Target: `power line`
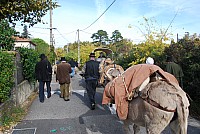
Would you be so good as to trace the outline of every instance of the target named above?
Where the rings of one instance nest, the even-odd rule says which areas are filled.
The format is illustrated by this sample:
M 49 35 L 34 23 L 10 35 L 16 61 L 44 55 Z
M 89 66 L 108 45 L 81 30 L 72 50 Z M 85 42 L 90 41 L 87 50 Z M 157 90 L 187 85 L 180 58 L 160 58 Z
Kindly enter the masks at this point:
M 62 33 L 66 35 L 76 32 L 78 30 L 74 30 L 74 31 L 66 33 Z
M 114 0 L 106 9 L 96 20 L 87 27 L 82 30 L 78 30 L 83 32 L 89 34 L 92 34 L 84 31 L 84 30 L 88 29 L 90 27 L 98 21 L 107 11 L 115 2 L 117 0 Z M 67 41 L 69 42 L 58 30 L 57 28 L 52 28 L 55 29 L 56 29 L 61 36 Z M 77 31 L 75 30 L 73 31 L 65 34 L 70 34 L 76 32 L 76 36 L 77 36 Z M 49 28 L 35 27 L 34 27 L 31 28 L 45 29 L 51 29 Z M 75 38 L 76 41 L 76 37 Z
M 33 31 L 27 31 L 31 33 L 29 34 L 33 33 L 42 34 L 49 35 L 49 33 L 45 33 Z
M 56 31 L 68 42 L 69 42 L 58 30 L 56 27 Z
M 49 29 L 49 28 L 37 27 L 33 27 L 35 26 L 31 27 L 31 28 L 42 29 Z M 15 27 L 22 28 L 23 30 L 23 26 L 19 25 L 15 25 Z M 30 28 L 29 27 L 29 29 L 30 29 Z
M 173 22 L 177 15 L 179 11 L 179 9 L 178 9 L 175 15 L 171 21 L 169 25 L 165 31 L 161 39 L 163 39 L 163 38 L 166 34 L 169 28 Z
M 85 30 L 89 28 L 90 27 L 100 19 L 105 13 L 114 3 L 116 0 L 114 0 L 111 4 L 99 17 L 92 23 L 90 25 L 84 29 L 82 30 Z
M 87 34 L 91 34 L 91 35 L 93 34 L 82 30 L 79 31 L 83 32 Z

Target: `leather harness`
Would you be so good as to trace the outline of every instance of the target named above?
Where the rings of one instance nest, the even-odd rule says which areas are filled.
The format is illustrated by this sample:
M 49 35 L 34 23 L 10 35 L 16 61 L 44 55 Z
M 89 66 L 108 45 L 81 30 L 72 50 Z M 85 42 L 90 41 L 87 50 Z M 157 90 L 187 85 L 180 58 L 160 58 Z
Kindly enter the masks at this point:
M 142 99 L 151 105 L 155 107 L 164 111 L 171 112 L 176 112 L 176 109 L 172 110 L 170 110 L 165 107 L 165 108 L 161 106 L 159 105 L 161 104 L 159 104 L 148 97 L 146 98 L 142 98 L 141 96 Z

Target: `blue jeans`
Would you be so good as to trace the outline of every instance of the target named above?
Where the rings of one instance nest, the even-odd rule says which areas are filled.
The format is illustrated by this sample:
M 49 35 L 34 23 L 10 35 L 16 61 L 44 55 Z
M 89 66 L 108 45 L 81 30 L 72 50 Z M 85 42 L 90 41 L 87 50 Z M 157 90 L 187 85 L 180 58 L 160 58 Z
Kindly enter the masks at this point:
M 72 69 L 72 73 L 70 73 L 70 75 L 72 78 L 75 74 L 75 67 L 70 68 Z
M 49 98 L 51 95 L 51 89 L 50 85 L 51 81 L 39 81 L 39 98 L 40 102 L 44 101 L 44 86 L 46 82 L 47 92 L 47 97 Z

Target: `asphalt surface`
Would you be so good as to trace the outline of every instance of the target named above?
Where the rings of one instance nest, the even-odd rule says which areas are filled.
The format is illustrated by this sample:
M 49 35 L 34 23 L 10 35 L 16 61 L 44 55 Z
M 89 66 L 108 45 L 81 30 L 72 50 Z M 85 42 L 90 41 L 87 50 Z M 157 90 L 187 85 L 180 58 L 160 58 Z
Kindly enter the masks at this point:
M 123 123 L 119 120 L 115 113 L 115 110 L 110 110 L 109 106 L 102 106 L 101 102 L 102 98 L 103 88 L 97 88 L 96 101 L 97 105 L 95 110 L 90 110 L 89 102 L 88 99 L 87 94 L 85 90 L 85 85 L 84 80 L 81 76 L 76 74 L 72 79 L 72 94 L 69 101 L 65 101 L 59 97 L 60 92 L 59 89 L 59 84 L 55 80 L 55 75 L 53 78 L 51 85 L 52 91 L 52 95 L 50 99 L 45 99 L 44 103 L 40 103 L 38 97 L 34 100 L 30 108 L 28 113 L 22 122 L 16 125 L 13 130 L 11 134 L 124 134 L 122 127 Z M 200 134 L 200 122 L 190 118 L 188 128 L 188 134 Z M 171 134 L 168 128 L 162 133 L 165 134 Z M 145 134 L 145 130 L 143 127 L 140 134 Z

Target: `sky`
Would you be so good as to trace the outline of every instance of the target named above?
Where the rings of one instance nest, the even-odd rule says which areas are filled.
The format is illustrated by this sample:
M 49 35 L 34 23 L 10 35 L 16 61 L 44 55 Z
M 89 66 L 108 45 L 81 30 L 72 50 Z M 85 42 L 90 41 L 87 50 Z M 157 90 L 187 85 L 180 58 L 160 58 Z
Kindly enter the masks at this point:
M 145 39 L 144 34 L 148 33 L 141 24 L 145 22 L 143 17 L 155 21 L 153 24 L 155 28 L 162 29 L 168 29 L 166 33 L 171 33 L 169 38 L 174 38 L 175 42 L 178 34 L 178 38 L 182 38 L 188 31 L 190 35 L 195 33 L 200 34 L 200 16 L 199 12 L 200 8 L 199 0 L 157 0 L 56 0 L 60 6 L 53 10 L 52 20 L 53 30 L 53 34 L 55 42 L 54 46 L 57 48 L 59 47 L 63 47 L 69 43 L 73 43 L 78 40 L 78 28 L 79 30 L 79 41 L 88 41 L 92 42 L 91 36 L 99 30 L 103 30 L 107 32 L 109 37 L 111 37 L 113 32 L 118 29 L 124 38 L 132 40 L 136 44 L 144 41 Z M 30 28 L 28 30 L 32 38 L 41 38 L 49 44 L 50 42 L 50 17 L 49 12 L 42 18 L 45 24 L 37 24 Z M 22 33 L 23 31 L 23 26 L 17 25 L 16 30 Z M 109 9 L 106 11 L 107 7 Z

